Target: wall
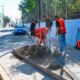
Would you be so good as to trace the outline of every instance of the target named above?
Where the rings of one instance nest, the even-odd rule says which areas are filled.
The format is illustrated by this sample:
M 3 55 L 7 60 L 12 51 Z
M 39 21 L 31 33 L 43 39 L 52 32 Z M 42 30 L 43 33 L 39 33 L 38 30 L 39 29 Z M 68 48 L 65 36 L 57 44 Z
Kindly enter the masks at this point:
M 67 30 L 66 36 L 66 40 L 67 44 L 69 44 L 73 46 L 75 46 L 76 42 L 77 30 L 79 27 L 80 29 L 80 19 L 75 19 L 73 20 L 66 20 L 65 22 Z M 56 35 L 55 37 L 56 31 L 55 21 L 54 20 L 53 25 L 51 33 L 51 37 L 54 38 L 58 39 L 57 38 Z M 42 21 L 40 24 L 41 27 L 44 27 L 45 25 L 44 21 L 43 23 Z M 80 41 L 80 32 L 79 30 L 78 38 Z M 25 25 L 29 27 L 30 27 L 30 24 Z
M 78 27 L 80 30 L 80 19 L 75 19 L 73 20 L 66 20 L 65 22 L 67 30 L 66 36 L 66 40 L 67 44 L 69 44 L 73 46 L 75 46 L 76 42 L 77 31 Z M 53 25 L 51 35 L 53 38 L 57 38 L 55 36 L 56 29 L 55 28 L 55 22 L 53 22 Z M 78 37 L 77 39 L 80 39 L 80 32 L 79 30 Z
M 76 43 L 76 39 L 78 28 L 80 29 L 80 19 L 77 19 L 73 20 L 66 20 L 65 23 L 66 21 L 67 34 L 66 35 L 67 43 L 73 45 L 74 47 Z M 80 39 L 80 32 L 79 30 L 78 37 L 77 39 Z

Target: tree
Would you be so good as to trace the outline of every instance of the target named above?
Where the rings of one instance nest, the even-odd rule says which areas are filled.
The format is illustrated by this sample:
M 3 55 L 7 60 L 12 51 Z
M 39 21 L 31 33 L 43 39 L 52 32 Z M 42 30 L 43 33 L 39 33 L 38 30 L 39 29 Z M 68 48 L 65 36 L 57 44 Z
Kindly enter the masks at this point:
M 53 20 L 54 15 L 56 14 L 60 16 L 61 17 L 66 18 L 64 19 L 76 18 L 80 18 L 80 0 L 22 0 L 19 6 L 21 11 L 22 11 L 22 16 L 24 16 L 23 19 L 25 19 L 25 17 L 26 17 L 28 21 L 33 21 L 31 20 L 35 19 L 39 20 L 39 17 L 41 22 L 43 15 L 47 15 L 49 18 Z
M 35 8 L 36 4 L 36 0 L 22 0 L 20 4 L 19 3 L 19 8 L 22 13 L 24 13 L 28 14 L 29 13 Z
M 80 11 L 80 0 L 73 0 L 71 4 L 69 4 L 69 8 L 71 11 L 71 12 L 75 13 L 79 11 Z
M 31 22 L 31 17 L 33 20 L 34 16 L 30 13 L 33 13 L 33 11 L 36 7 L 37 3 L 36 0 L 22 0 L 19 5 L 19 8 L 22 13 L 22 21 L 25 22 L 25 20 L 29 21 L 30 20 Z M 26 16 L 28 17 L 25 17 Z
M 4 16 L 4 21 L 3 19 L 4 25 L 5 27 L 6 25 L 6 24 L 10 22 L 10 18 L 8 16 Z

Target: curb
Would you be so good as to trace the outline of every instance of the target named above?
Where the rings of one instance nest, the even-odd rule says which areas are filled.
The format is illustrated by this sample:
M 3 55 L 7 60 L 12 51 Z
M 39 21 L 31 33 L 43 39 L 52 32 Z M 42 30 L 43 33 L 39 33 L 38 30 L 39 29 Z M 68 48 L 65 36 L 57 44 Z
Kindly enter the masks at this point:
M 0 80 L 12 80 L 10 78 L 6 72 L 0 64 Z

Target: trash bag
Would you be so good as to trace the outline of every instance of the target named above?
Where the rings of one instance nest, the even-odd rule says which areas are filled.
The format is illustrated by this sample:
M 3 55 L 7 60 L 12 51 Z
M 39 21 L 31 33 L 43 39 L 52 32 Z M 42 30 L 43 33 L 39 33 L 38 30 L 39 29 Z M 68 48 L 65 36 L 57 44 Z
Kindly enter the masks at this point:
M 54 57 L 59 57 L 63 54 L 62 53 L 61 54 L 57 48 L 54 48 L 54 51 L 52 53 Z

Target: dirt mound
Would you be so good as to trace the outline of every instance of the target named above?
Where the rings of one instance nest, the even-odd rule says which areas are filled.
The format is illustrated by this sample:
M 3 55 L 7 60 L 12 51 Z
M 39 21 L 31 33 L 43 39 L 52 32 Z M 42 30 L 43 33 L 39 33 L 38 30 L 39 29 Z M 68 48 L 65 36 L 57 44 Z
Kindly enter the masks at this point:
M 47 54 L 47 48 L 43 46 L 39 45 L 33 45 L 31 46 L 26 46 L 21 49 L 23 50 L 19 49 L 21 50 L 20 53 L 22 55 L 29 55 L 31 57 L 40 57 L 44 55 L 46 52 Z

